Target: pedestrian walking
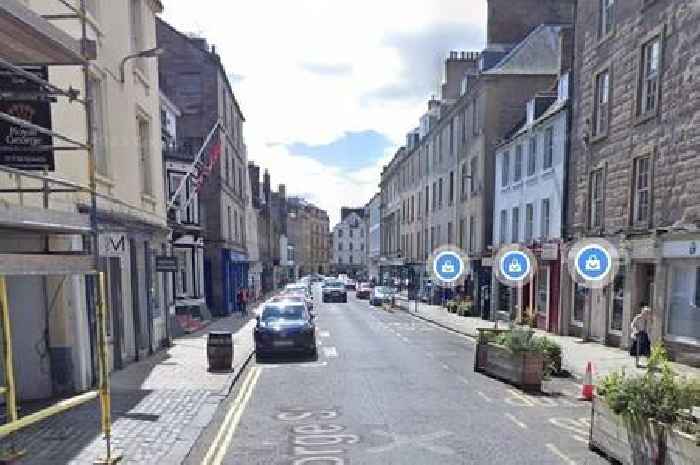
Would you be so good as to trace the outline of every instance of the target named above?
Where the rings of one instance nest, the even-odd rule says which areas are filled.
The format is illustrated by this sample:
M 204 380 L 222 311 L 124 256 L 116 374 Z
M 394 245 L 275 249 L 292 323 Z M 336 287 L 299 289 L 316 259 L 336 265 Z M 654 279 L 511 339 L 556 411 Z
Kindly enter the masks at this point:
M 241 311 L 241 315 L 243 316 L 247 315 L 247 292 L 246 288 L 241 288 L 238 293 L 238 303 Z
M 653 320 L 653 315 L 650 308 L 647 306 L 643 306 L 640 313 L 636 315 L 631 324 L 632 336 L 632 344 L 630 348 L 630 355 L 635 357 L 636 366 L 639 367 L 639 357 L 644 356 L 648 357 L 650 354 L 650 341 L 648 333 L 649 327 Z

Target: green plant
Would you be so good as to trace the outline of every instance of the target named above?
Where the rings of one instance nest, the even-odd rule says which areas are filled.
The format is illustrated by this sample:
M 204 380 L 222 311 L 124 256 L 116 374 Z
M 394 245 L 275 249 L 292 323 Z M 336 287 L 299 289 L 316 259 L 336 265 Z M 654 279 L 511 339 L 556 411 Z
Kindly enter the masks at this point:
M 561 360 L 562 352 L 562 348 L 558 343 L 546 337 L 535 337 L 535 343 L 539 351 L 545 355 L 545 361 L 544 372 L 547 377 L 561 372 L 562 358 Z
M 652 345 L 649 359 L 648 364 L 648 369 L 657 369 L 666 364 L 669 360 L 668 354 L 663 342 L 659 341 Z

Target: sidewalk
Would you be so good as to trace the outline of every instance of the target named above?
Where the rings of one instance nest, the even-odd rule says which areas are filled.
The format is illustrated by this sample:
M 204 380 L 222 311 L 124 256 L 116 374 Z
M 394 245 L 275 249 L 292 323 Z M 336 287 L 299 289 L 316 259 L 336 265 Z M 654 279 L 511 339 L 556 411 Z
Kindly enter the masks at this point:
M 175 339 L 173 346 L 139 362 L 133 363 L 121 370 L 112 373 L 113 448 L 124 455 L 121 464 L 180 464 L 187 455 L 202 431 L 210 422 L 219 404 L 223 401 L 253 352 L 252 328 L 255 323 L 249 317 L 243 318 L 237 314 L 214 321 L 204 330 Z M 17 464 L 48 465 L 61 464 L 89 465 L 104 454 L 105 448 L 100 431 L 100 411 L 98 401 L 93 401 L 25 429 L 14 435 L 16 447 L 26 451 L 26 456 Z M 206 355 L 207 335 L 210 330 L 234 331 L 234 371 L 225 373 L 208 373 Z
M 577 378 L 582 380 L 588 360 L 592 362 L 594 374 L 594 378 L 602 377 L 612 371 L 624 368 L 627 373 L 643 373 L 643 369 L 636 368 L 634 359 L 625 351 L 618 348 L 609 347 L 595 342 L 584 342 L 580 339 L 575 337 L 554 335 L 540 330 L 535 330 L 538 336 L 545 336 L 558 343 L 562 346 L 562 366 Z M 422 303 L 418 303 L 418 313 L 415 312 L 415 302 L 406 300 L 405 296 L 401 296 L 396 298 L 399 307 L 415 316 L 471 337 L 477 337 L 477 327 L 494 328 L 494 322 L 484 320 L 477 317 L 464 317 L 450 313 L 443 307 Z M 676 372 L 682 375 L 700 377 L 700 369 L 676 363 L 672 363 L 673 367 Z M 646 363 L 644 358 L 641 363 Z

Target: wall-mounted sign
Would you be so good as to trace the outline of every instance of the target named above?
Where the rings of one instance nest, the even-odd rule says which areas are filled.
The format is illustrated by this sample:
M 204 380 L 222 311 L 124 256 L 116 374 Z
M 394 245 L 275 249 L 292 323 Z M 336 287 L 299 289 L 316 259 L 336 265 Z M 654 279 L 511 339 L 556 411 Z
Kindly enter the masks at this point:
M 0 120 L 0 164 L 24 170 L 42 170 L 53 171 L 55 167 L 53 149 L 45 149 L 52 146 L 52 137 L 41 133 L 36 130 L 17 125 L 4 120 Z M 22 119 L 46 129 L 51 130 L 51 111 L 50 107 L 51 99 L 41 95 L 39 85 L 10 71 L 4 70 L 0 72 L 0 111 L 16 118 Z M 48 80 L 48 68 L 44 66 L 32 66 L 23 68 L 44 80 Z M 42 149 L 32 150 L 36 147 L 42 147 Z
M 556 260 L 558 255 L 558 243 L 543 243 L 541 251 L 541 258 L 544 260 Z
M 101 232 L 98 237 L 99 255 L 106 257 L 123 257 L 127 255 L 126 246 L 127 242 L 126 233 L 120 232 Z
M 177 257 L 173 256 L 155 256 L 156 264 L 156 271 L 161 272 L 178 272 L 178 262 Z

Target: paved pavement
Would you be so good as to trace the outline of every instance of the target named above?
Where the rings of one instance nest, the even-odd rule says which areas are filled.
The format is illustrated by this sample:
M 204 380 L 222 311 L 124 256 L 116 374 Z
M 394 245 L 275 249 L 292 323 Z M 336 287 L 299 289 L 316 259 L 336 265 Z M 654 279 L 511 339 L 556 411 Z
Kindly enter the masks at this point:
M 399 311 L 389 313 L 351 296 L 348 303 L 318 304 L 317 336 L 320 347 L 318 361 L 292 357 L 249 365 L 234 401 L 227 407 L 221 429 L 208 433 L 210 465 L 259 464 L 398 464 L 402 465 L 453 464 L 545 465 L 602 464 L 607 462 L 587 449 L 588 420 L 590 416 L 590 403 L 576 401 L 577 387 L 572 381 L 559 379 L 548 383 L 544 393 L 539 395 L 526 394 L 508 385 L 473 371 L 474 341 Z
M 175 339 L 172 347 L 112 374 L 113 446 L 124 455 L 123 464 L 178 464 L 183 461 L 202 431 L 209 423 L 253 352 L 252 329 L 255 321 L 235 315 L 215 321 L 205 330 Z M 26 456 L 16 463 L 23 465 L 91 464 L 99 457 L 104 455 L 104 442 L 99 435 L 99 403 L 93 401 L 25 429 L 14 435 L 15 446 L 26 451 Z M 206 348 L 208 330 L 237 331 L 234 336 L 234 371 L 226 373 L 212 373 L 207 371 Z M 5 438 L 3 446 L 10 442 Z
M 627 351 L 593 342 L 584 342 L 579 338 L 554 335 L 536 329 L 538 335 L 547 337 L 559 343 L 562 347 L 562 366 L 580 380 L 584 375 L 588 361 L 592 362 L 595 379 L 612 371 L 624 368 L 627 373 L 643 372 L 643 369 L 636 368 L 634 358 L 629 356 Z M 488 321 L 475 317 L 464 317 L 450 313 L 444 307 L 419 303 L 417 313 L 414 301 L 409 302 L 403 298 L 399 298 L 396 303 L 401 308 L 417 316 L 471 337 L 477 337 L 477 328 L 484 327 L 494 328 L 494 322 Z M 700 377 L 700 369 L 675 363 L 673 365 L 677 373 L 689 376 Z M 642 357 L 642 366 L 647 362 Z

